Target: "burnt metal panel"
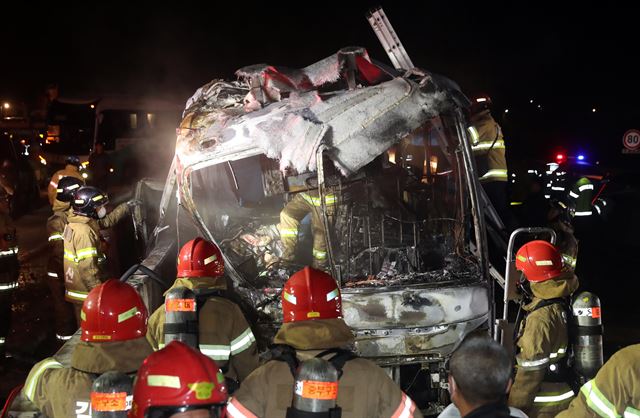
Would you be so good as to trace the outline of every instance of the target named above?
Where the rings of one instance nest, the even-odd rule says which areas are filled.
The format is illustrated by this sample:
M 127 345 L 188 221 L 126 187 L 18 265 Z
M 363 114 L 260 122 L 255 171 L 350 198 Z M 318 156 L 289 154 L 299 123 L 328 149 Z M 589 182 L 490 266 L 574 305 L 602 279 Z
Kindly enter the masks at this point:
M 360 356 L 373 359 L 380 359 L 379 363 L 386 364 L 400 364 L 419 363 L 448 357 L 467 334 L 488 323 L 488 313 L 471 320 L 430 327 L 411 329 L 386 329 L 362 330 L 356 331 L 356 340 L 355 347 Z M 434 359 L 424 358 L 430 354 L 435 355 Z M 386 357 L 394 357 L 392 361 L 384 359 Z
M 410 287 L 403 289 L 353 293 L 348 289 L 343 289 L 342 294 L 344 318 L 349 325 L 356 329 L 377 329 L 391 327 L 397 327 L 401 323 L 403 328 L 416 328 L 431 327 L 471 320 L 487 314 L 489 310 L 486 285 L 473 286 L 433 288 L 420 288 Z

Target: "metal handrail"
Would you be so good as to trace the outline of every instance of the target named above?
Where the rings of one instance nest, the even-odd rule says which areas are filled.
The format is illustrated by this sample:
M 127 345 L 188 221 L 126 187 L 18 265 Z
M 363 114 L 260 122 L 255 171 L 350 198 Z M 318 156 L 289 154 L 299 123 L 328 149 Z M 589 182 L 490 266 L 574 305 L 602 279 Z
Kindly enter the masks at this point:
M 505 329 L 508 323 L 509 307 L 509 302 L 517 298 L 516 285 L 516 277 L 514 248 L 516 238 L 521 235 L 532 235 L 549 234 L 550 237 L 549 242 L 555 245 L 557 238 L 556 232 L 552 228 L 536 227 L 526 227 L 517 229 L 511 233 L 508 245 L 505 271 L 504 282 L 503 311 L 502 319 L 495 321 L 496 332 L 495 333 L 496 339 L 500 339 L 503 344 L 505 343 Z

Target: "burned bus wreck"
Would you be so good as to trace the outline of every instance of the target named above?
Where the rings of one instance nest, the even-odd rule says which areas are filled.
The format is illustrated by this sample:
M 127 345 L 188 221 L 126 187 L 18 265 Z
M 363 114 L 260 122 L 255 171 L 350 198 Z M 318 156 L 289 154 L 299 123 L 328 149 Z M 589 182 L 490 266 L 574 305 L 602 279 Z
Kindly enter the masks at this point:
M 280 290 L 289 275 L 306 264 L 331 272 L 342 288 L 344 317 L 356 336 L 356 352 L 386 367 L 399 383 L 419 380 L 420 394 L 411 394 L 423 407 L 434 406 L 446 390 L 445 360 L 467 333 L 480 329 L 489 332 L 493 314 L 484 239 L 463 109 L 468 102 L 450 80 L 418 70 L 401 76 L 371 61 L 363 48 L 348 48 L 311 66 L 298 70 L 261 65 L 240 69 L 238 82 L 215 80 L 199 89 L 187 104 L 178 133 L 175 159 L 163 192 L 158 223 L 147 244 L 147 265 L 161 271 L 159 260 L 173 261 L 176 247 L 199 234 L 215 242 L 222 249 L 233 293 L 254 323 L 254 330 L 264 350 L 281 322 Z M 150 289 L 143 290 L 153 308 L 161 302 Z M 138 276 L 144 288 L 156 285 L 144 276 Z M 151 226 L 140 223 L 140 231 Z
M 175 280 L 177 248 L 200 234 L 221 248 L 230 287 L 226 296 L 240 304 L 264 354 L 282 320 L 280 292 L 289 275 L 307 264 L 330 272 L 341 288 L 343 316 L 355 335 L 355 352 L 381 365 L 428 416 L 438 412 L 448 403 L 446 361 L 463 338 L 471 332 L 492 333 L 494 321 L 493 282 L 490 278 L 483 211 L 466 128 L 465 109 L 469 102 L 452 81 L 417 69 L 400 73 L 371 60 L 364 49 L 351 47 L 301 70 L 259 65 L 240 69 L 238 81 L 215 80 L 199 89 L 187 103 L 177 136 L 175 156 L 165 184 L 141 180 L 134 195 L 145 203 L 134 210 L 134 247 L 144 254 L 141 264 L 134 265 L 121 277 L 136 287 L 151 312 L 162 303 L 163 293 Z M 79 331 L 53 358 L 62 367 L 70 367 L 70 358 L 79 339 Z M 33 416 L 34 408 L 22 393 L 11 405 L 12 416 Z

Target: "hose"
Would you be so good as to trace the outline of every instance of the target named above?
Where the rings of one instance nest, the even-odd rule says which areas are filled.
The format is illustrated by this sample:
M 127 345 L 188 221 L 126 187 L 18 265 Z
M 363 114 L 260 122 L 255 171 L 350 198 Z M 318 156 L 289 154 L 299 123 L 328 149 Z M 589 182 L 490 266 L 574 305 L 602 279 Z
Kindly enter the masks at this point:
M 134 264 L 118 279 L 122 282 L 127 282 L 134 273 L 139 270 L 153 280 L 159 284 L 164 287 L 165 285 L 164 281 L 158 276 L 159 275 L 147 267 L 141 264 Z
M 24 385 L 22 384 L 18 386 L 17 386 L 12 390 L 7 398 L 7 399 L 0 415 L 0 418 L 7 418 L 9 410 L 13 402 L 18 395 L 22 389 Z

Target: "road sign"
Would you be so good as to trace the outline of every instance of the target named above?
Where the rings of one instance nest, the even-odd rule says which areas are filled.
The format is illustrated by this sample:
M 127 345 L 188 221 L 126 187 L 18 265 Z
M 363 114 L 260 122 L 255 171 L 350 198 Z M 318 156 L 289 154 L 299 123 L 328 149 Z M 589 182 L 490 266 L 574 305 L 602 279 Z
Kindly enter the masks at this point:
M 623 144 L 625 148 L 621 151 L 624 153 L 640 153 L 640 130 L 632 129 L 625 132 L 623 136 Z

